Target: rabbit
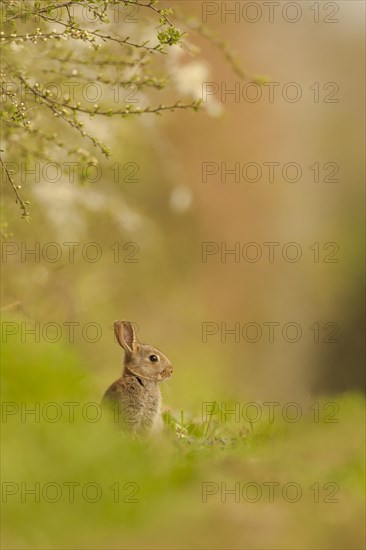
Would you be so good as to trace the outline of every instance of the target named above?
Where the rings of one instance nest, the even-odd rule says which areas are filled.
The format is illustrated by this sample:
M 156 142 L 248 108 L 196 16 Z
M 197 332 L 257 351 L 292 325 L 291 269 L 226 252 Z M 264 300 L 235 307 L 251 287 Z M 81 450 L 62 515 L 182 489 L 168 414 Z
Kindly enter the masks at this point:
M 123 375 L 111 385 L 104 394 L 102 405 L 113 410 L 115 420 L 121 428 L 132 433 L 147 433 L 159 430 L 162 426 L 161 411 L 161 397 L 158 383 L 170 377 L 173 369 L 169 359 L 161 352 L 152 346 L 140 343 L 136 338 L 134 328 L 129 321 L 115 321 L 114 326 L 114 331 L 118 342 L 125 352 Z

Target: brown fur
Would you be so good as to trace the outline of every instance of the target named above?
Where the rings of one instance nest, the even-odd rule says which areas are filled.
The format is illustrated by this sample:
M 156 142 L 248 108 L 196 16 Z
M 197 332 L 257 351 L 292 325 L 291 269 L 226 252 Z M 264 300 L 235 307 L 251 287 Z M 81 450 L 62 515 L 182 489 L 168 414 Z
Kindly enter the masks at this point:
M 115 321 L 114 326 L 115 333 L 118 342 L 125 351 L 124 369 L 121 377 L 108 388 L 104 395 L 102 404 L 113 411 L 115 420 L 121 428 L 134 433 L 147 433 L 160 427 L 162 422 L 160 414 L 161 398 L 158 383 L 171 375 L 172 371 L 171 363 L 163 353 L 151 346 L 138 342 L 132 325 L 127 321 Z M 152 356 L 156 356 L 158 360 L 154 362 L 150 361 Z

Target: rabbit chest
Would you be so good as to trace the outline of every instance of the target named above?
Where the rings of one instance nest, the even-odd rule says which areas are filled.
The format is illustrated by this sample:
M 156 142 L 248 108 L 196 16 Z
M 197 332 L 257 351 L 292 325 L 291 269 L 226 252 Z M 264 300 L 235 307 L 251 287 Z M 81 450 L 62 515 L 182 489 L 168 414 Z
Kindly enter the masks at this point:
M 160 422 L 161 397 L 158 383 L 146 380 L 136 379 L 137 384 L 139 384 L 142 398 L 140 402 L 141 408 L 140 427 L 143 429 L 154 429 Z
M 124 412 L 124 419 L 130 426 L 125 426 L 135 431 L 149 431 L 158 427 L 161 421 L 160 414 L 161 401 L 160 390 L 156 382 L 143 379 L 133 376 L 125 376 L 122 380 L 122 392 L 118 392 L 118 398 L 120 407 Z

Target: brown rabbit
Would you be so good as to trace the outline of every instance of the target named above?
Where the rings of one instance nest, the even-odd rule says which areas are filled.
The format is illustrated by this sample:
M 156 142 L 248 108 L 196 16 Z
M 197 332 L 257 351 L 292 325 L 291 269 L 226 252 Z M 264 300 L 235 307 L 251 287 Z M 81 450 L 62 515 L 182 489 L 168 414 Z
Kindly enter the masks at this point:
M 160 390 L 157 383 L 168 378 L 172 373 L 172 367 L 170 362 L 164 354 L 151 346 L 140 343 L 136 338 L 134 329 L 131 323 L 127 321 L 115 321 L 114 326 L 114 331 L 118 342 L 125 352 L 124 369 L 121 377 L 108 388 L 103 397 L 102 404 L 113 410 L 115 419 L 125 429 L 134 433 L 146 433 L 160 428 L 162 424 L 160 412 L 161 404 Z

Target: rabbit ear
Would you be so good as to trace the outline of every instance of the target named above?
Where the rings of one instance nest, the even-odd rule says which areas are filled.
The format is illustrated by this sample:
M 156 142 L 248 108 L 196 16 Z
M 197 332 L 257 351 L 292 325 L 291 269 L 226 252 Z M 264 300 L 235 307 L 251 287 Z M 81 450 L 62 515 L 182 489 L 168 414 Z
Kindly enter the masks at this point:
M 136 347 L 136 343 L 137 341 L 135 335 L 135 331 L 131 323 L 127 321 L 116 321 L 114 324 L 114 331 L 118 342 L 128 355 L 132 354 Z

